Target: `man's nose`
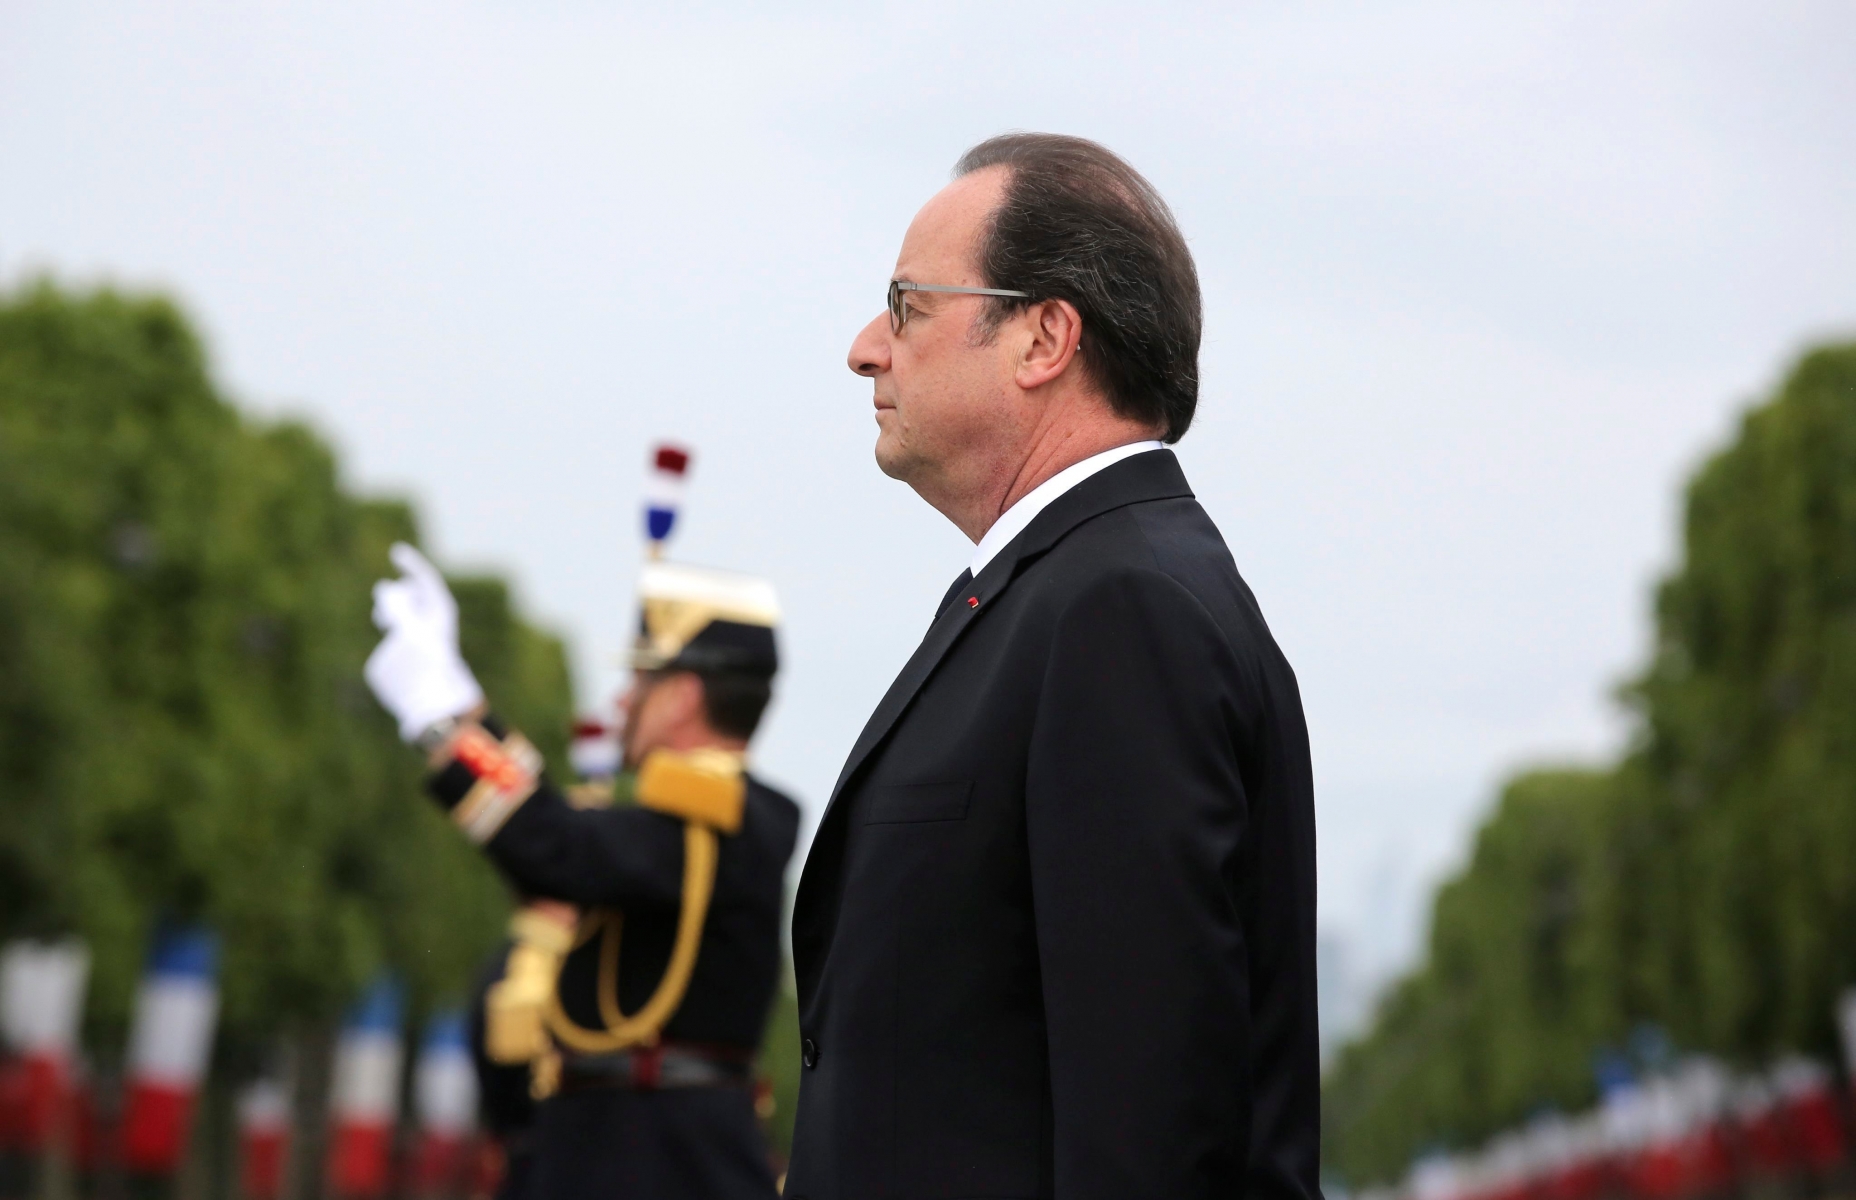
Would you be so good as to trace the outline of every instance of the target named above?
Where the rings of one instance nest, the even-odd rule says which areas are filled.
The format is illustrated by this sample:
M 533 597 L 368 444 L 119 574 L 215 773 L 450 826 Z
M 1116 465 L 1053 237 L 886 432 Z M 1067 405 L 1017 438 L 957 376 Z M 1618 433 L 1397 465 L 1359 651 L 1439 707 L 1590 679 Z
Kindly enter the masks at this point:
M 860 376 L 873 377 L 887 371 L 890 367 L 890 352 L 887 314 L 880 314 L 862 329 L 853 342 L 846 363 L 852 371 Z

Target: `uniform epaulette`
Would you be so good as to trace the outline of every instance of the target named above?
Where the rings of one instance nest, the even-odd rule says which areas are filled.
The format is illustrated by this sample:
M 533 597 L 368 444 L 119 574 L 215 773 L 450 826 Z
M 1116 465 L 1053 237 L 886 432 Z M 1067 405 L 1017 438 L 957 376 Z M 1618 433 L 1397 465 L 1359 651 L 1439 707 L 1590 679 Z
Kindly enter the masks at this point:
M 729 834 L 737 833 L 742 825 L 746 788 L 742 756 L 721 750 L 700 749 L 681 753 L 663 750 L 653 751 L 645 757 L 638 774 L 634 794 L 638 805 Z

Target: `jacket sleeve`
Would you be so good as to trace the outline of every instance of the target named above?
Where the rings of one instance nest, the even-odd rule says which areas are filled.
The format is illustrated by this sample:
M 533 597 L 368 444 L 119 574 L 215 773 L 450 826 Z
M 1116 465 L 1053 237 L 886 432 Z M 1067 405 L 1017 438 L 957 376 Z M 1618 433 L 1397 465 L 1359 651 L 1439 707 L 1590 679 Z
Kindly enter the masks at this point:
M 507 821 L 484 847 L 490 856 L 522 892 L 586 906 L 619 906 L 638 903 L 674 905 L 680 901 L 684 837 L 683 823 L 669 815 L 642 808 L 574 809 L 553 786 L 545 782 Z
M 1249 1018 L 1245 946 L 1232 881 L 1247 818 L 1238 754 L 1242 670 L 1236 653 L 1197 599 L 1160 571 L 1130 571 L 1108 575 L 1072 597 L 1057 619 L 1031 743 L 1026 788 L 1027 833 L 1050 1062 L 1055 1196 L 1062 1199 L 1239 1195 L 1247 1156 Z

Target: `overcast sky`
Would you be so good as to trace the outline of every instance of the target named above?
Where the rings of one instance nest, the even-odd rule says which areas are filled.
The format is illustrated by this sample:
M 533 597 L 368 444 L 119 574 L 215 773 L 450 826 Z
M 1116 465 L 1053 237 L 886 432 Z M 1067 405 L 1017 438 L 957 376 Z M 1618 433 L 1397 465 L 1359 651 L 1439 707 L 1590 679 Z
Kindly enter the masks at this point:
M 1411 955 L 1431 882 L 1458 859 L 1502 776 L 1525 763 L 1611 754 L 1627 730 L 1607 695 L 1644 656 L 1650 585 L 1672 561 L 1680 481 L 1809 340 L 1856 331 L 1856 9 L 1846 3 L 816 5 L 796 17 L 762 6 L 478 2 L 104 5 L 0 3 L 0 279 L 38 272 L 174 291 L 206 331 L 220 380 L 253 413 L 306 417 L 339 447 L 354 488 L 412 496 L 445 563 L 509 570 L 528 610 L 569 638 L 589 708 L 615 691 L 640 553 L 638 497 L 648 444 L 668 435 L 697 451 L 677 557 L 770 576 L 787 604 L 786 675 L 757 757 L 817 812 L 851 743 L 969 552 L 961 534 L 873 466 L 869 387 L 843 366 L 851 335 L 875 313 L 906 222 L 971 142 L 1014 127 L 1086 134 L 1127 155 L 1171 201 L 1196 253 L 1207 304 L 1201 412 L 1179 455 L 1299 674 L 1313 738 L 1320 824 L 1321 919 L 1377 971 Z

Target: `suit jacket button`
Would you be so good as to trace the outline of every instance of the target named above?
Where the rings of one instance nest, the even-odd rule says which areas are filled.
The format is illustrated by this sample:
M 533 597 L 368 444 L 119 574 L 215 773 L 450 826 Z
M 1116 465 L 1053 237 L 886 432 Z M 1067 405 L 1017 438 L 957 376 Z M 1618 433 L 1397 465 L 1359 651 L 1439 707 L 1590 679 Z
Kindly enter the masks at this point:
M 802 1060 L 804 1067 L 810 1069 L 816 1067 L 819 1055 L 818 1045 L 812 1038 L 805 1038 L 802 1043 Z

